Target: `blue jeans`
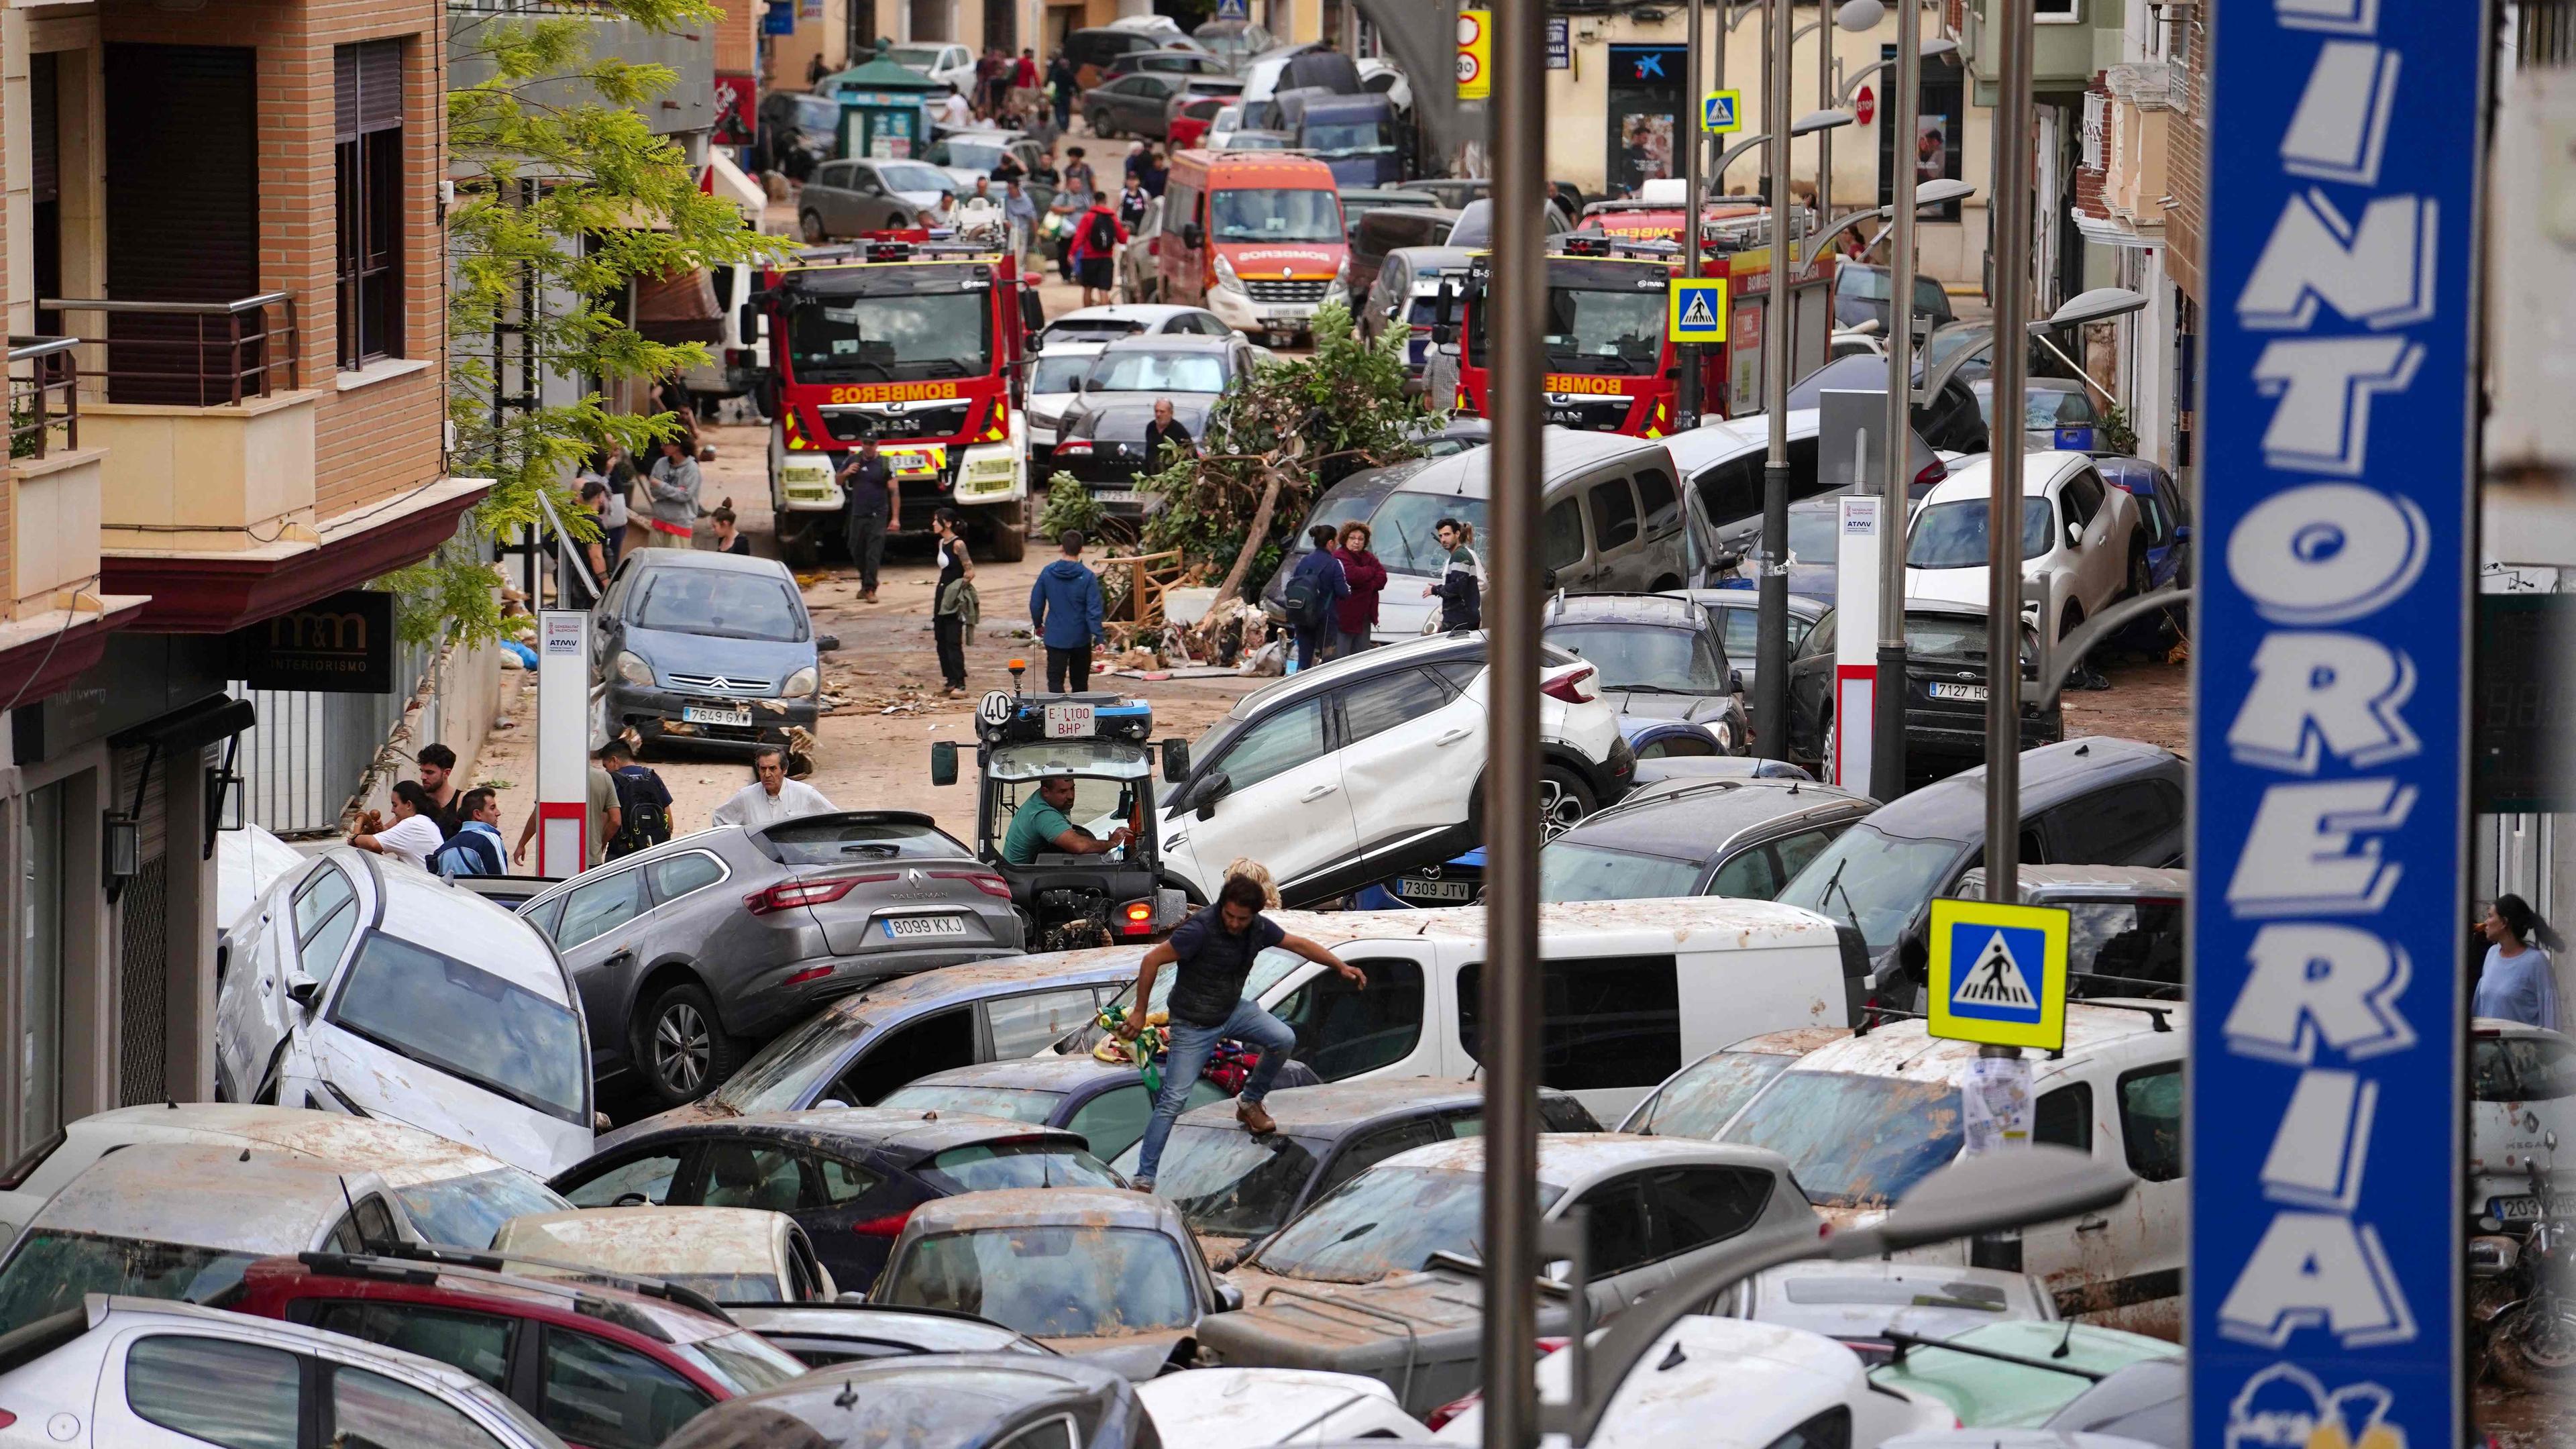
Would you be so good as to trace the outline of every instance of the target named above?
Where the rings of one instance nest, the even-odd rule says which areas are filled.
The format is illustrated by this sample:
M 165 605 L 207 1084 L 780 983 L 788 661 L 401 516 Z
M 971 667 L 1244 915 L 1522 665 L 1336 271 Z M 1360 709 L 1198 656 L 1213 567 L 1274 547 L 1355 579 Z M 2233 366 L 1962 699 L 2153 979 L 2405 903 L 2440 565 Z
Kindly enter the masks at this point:
M 1168 1135 L 1221 1038 L 1235 1038 L 1257 1049 L 1260 1055 L 1238 1099 L 1240 1103 L 1258 1105 L 1282 1069 L 1295 1042 L 1294 1031 L 1251 999 L 1241 999 L 1221 1027 L 1202 1027 L 1175 1020 L 1169 1023 L 1170 1047 L 1152 1117 L 1141 1141 L 1135 1179 L 1146 1184 L 1154 1181 Z

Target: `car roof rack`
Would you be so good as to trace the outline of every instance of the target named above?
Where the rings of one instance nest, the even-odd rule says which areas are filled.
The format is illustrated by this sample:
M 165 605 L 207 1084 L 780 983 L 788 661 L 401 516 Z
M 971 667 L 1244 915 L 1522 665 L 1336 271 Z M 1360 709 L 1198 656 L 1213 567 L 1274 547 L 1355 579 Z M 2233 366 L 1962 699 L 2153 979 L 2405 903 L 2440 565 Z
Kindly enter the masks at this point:
M 300 1255 L 306 1266 L 371 1274 L 378 1272 L 367 1260 L 385 1260 L 388 1264 L 423 1263 L 509 1274 L 512 1263 L 541 1268 L 567 1275 L 568 1282 L 586 1281 L 667 1301 L 731 1324 L 733 1320 L 715 1301 L 687 1287 L 661 1279 L 518 1254 L 506 1254 L 421 1243 L 400 1242 L 373 1246 L 359 1254 L 317 1252 Z

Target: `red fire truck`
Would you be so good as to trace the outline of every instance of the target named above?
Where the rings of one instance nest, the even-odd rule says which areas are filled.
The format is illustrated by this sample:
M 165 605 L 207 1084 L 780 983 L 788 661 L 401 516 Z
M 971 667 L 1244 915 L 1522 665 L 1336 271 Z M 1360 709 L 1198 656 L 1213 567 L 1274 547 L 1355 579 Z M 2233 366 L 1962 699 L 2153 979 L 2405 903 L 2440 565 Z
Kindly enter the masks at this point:
M 1024 551 L 1028 498 L 1018 408 L 1030 338 L 1042 323 L 1035 281 L 1021 277 L 1014 258 L 989 245 L 876 238 L 845 246 L 812 249 L 766 272 L 751 321 L 768 343 L 769 480 L 780 550 L 792 564 L 811 564 L 825 538 L 845 538 L 845 501 L 836 473 L 858 443 L 872 436 L 895 473 L 908 528 L 927 529 L 933 507 L 954 504 L 966 520 L 970 538 L 999 560 L 1018 560 Z
M 1634 242 L 1577 233 L 1562 237 L 1546 262 L 1549 286 L 1544 392 L 1547 424 L 1655 438 L 1674 430 L 1680 363 L 1675 345 L 1666 340 L 1667 282 L 1683 269 L 1677 250 L 1668 242 Z M 1768 323 L 1768 246 L 1744 246 L 1745 238 L 1767 229 L 1759 217 L 1718 226 L 1700 275 L 1728 277 L 1730 313 L 1727 341 L 1702 351 L 1701 416 L 1715 419 L 1760 410 L 1763 327 Z M 1828 254 L 1792 272 L 1793 378 L 1823 364 L 1830 325 L 1832 258 Z M 1484 343 L 1485 273 L 1482 259 L 1471 267 L 1465 284 L 1458 410 L 1475 415 L 1488 414 L 1489 361 Z

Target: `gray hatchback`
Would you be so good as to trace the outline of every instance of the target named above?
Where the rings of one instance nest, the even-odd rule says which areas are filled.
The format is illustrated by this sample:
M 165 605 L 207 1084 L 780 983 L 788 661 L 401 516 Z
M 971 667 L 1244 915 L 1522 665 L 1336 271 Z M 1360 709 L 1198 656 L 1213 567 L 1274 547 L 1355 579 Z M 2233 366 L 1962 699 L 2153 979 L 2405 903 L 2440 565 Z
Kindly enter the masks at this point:
M 1002 879 L 923 814 L 897 811 L 857 811 L 805 817 L 757 830 L 729 826 L 689 835 L 591 871 L 532 900 L 520 913 L 556 944 L 580 991 L 602 1084 L 632 1074 L 663 1107 L 690 1102 L 724 1080 L 754 1049 L 825 1002 L 889 977 L 1022 952 L 1024 930 Z
M 595 615 L 592 670 L 605 692 L 604 714 L 614 728 L 633 727 L 646 747 L 673 740 L 740 750 L 783 742 L 787 727 L 816 728 L 820 687 L 817 635 L 791 573 L 777 560 L 682 549 L 648 549 L 628 556 L 613 572 Z

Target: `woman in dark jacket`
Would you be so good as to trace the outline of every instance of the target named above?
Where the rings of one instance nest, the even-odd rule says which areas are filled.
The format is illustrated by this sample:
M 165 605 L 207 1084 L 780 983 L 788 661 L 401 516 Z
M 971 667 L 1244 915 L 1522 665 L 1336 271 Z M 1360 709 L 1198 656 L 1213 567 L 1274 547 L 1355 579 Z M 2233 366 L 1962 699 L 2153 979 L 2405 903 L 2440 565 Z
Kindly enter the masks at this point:
M 1307 587 L 1296 591 L 1308 594 L 1318 605 L 1311 616 L 1301 617 L 1293 607 L 1289 621 L 1293 629 L 1295 650 L 1290 672 L 1313 666 L 1324 654 L 1324 646 L 1334 637 L 1337 605 L 1350 594 L 1350 586 L 1334 550 L 1334 530 L 1330 524 L 1316 524 L 1310 531 L 1311 551 L 1297 561 L 1291 573 L 1292 590 L 1303 580 Z
M 1387 570 L 1370 550 L 1371 534 L 1367 524 L 1355 521 L 1344 525 L 1334 556 L 1341 562 L 1349 593 L 1334 606 L 1337 637 L 1332 648 L 1335 658 L 1353 654 L 1368 648 L 1378 616 L 1379 596 L 1389 580 Z

